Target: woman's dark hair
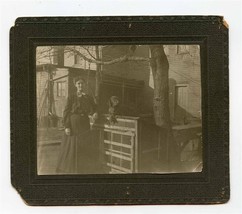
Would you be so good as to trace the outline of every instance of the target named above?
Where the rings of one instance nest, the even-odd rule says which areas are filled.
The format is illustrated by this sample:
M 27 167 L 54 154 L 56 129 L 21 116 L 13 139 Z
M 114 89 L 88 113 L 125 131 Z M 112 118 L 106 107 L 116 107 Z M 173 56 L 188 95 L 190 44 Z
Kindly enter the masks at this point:
M 82 80 L 84 84 L 85 83 L 86 83 L 85 79 L 83 77 L 79 76 L 75 77 L 74 76 L 73 81 L 74 86 L 78 80 L 79 81 Z

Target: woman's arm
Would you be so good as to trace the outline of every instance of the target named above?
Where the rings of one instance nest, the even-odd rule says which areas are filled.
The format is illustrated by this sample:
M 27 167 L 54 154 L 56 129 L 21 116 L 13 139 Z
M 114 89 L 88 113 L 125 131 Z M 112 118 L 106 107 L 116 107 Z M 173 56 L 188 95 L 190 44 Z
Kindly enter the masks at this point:
M 63 119 L 64 127 L 67 128 L 71 128 L 70 118 L 70 114 L 72 106 L 72 101 L 71 97 L 68 97 L 67 100 L 65 108 L 63 114 Z
M 91 106 L 91 110 L 90 114 L 94 120 L 98 119 L 97 106 L 95 102 L 94 103 L 94 99 L 90 96 L 89 97 L 89 101 Z

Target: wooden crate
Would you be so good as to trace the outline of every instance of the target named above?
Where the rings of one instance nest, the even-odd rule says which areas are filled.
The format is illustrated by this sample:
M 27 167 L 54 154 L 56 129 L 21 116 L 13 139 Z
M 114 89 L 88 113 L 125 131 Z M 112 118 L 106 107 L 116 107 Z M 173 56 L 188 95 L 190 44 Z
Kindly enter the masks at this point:
M 153 126 L 147 124 L 143 121 L 141 117 L 133 117 L 117 116 L 117 123 L 113 125 L 106 123 L 97 123 L 93 125 L 93 128 L 99 131 L 99 139 L 100 151 L 103 156 L 102 160 L 104 164 L 106 164 L 109 169 L 109 173 L 136 173 L 142 171 L 142 162 L 144 162 L 146 156 L 152 152 L 155 152 L 155 156 L 154 158 L 158 159 L 159 153 L 160 143 L 158 137 L 158 129 Z M 151 138 L 146 136 L 149 131 Z

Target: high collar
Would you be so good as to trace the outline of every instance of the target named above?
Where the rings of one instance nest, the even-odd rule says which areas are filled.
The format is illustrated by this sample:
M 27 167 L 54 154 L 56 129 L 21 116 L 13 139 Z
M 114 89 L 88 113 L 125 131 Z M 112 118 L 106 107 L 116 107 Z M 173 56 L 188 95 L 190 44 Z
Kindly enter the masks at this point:
M 83 92 L 77 92 L 77 96 L 80 97 L 85 96 L 87 94 Z

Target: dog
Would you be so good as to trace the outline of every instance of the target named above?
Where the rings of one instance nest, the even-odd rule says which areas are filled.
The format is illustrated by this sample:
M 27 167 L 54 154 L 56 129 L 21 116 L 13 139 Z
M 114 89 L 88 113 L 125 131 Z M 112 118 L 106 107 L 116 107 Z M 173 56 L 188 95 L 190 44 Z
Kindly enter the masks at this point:
M 118 114 L 118 108 L 120 104 L 119 98 L 116 96 L 111 96 L 108 102 L 108 114 L 109 112 L 108 120 L 110 124 L 114 124 L 117 123 L 116 115 Z

